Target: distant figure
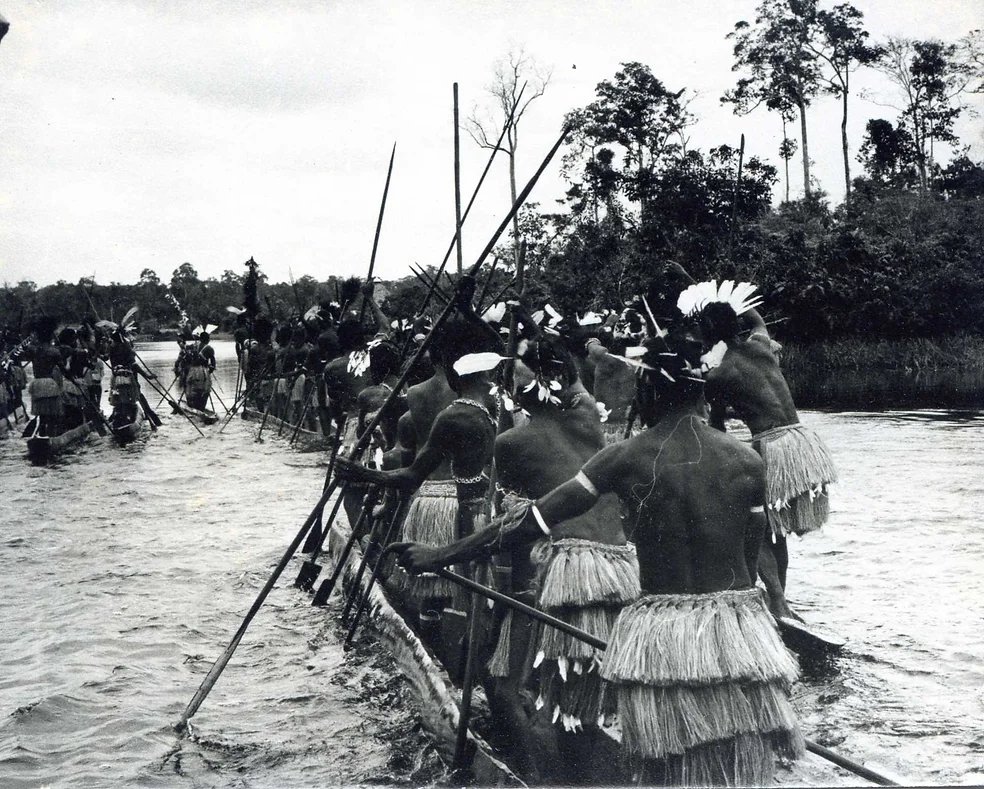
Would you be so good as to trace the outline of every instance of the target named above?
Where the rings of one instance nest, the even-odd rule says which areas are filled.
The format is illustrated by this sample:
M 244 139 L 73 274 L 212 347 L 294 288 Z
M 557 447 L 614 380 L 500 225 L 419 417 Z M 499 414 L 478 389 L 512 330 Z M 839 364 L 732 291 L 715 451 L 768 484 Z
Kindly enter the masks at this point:
M 198 337 L 199 343 L 197 349 L 188 355 L 185 385 L 186 399 L 190 407 L 202 411 L 209 410 L 209 397 L 211 389 L 211 376 L 216 366 L 214 349 L 210 344 L 210 334 L 203 330 Z

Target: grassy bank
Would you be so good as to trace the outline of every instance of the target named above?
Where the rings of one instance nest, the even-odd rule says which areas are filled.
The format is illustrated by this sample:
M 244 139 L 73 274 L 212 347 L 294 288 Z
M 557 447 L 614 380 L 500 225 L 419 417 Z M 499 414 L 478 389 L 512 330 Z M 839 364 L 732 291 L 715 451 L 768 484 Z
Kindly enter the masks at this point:
M 802 407 L 850 409 L 917 408 L 984 408 L 984 337 L 962 335 L 948 338 L 931 339 L 923 338 L 890 341 L 853 339 L 807 344 L 790 342 L 782 345 L 781 364 L 797 404 Z

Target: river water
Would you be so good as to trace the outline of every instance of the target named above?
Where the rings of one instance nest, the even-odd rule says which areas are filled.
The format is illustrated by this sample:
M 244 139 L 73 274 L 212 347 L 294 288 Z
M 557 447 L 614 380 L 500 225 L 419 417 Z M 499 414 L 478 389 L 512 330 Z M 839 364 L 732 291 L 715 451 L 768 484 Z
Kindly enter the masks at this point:
M 297 570 L 289 567 L 193 722 L 191 735 L 180 740 L 170 728 L 234 631 L 283 550 L 315 502 L 325 468 L 320 454 L 296 452 L 273 435 L 256 444 L 256 425 L 235 419 L 223 433 L 209 426 L 203 440 L 186 420 L 161 409 L 164 427 L 123 449 L 95 436 L 50 467 L 29 466 L 23 441 L 11 435 L 0 445 L 0 786 L 318 786 L 345 784 L 425 785 L 447 783 L 447 775 L 420 728 L 397 668 L 368 638 L 346 655 L 334 608 L 318 611 L 290 584 Z M 807 736 L 913 783 L 984 783 L 984 576 L 984 532 L 978 524 L 984 489 L 984 415 L 924 412 L 802 414 L 832 447 L 843 480 L 834 489 L 832 519 L 823 533 L 791 542 L 790 598 L 804 617 L 833 629 L 850 640 L 844 654 L 831 665 L 810 668 L 794 692 Z M 231 343 L 217 342 L 219 394 L 229 403 L 234 388 L 235 360 Z M 137 350 L 166 383 L 177 346 L 150 343 Z M 817 767 L 811 759 L 793 780 L 843 781 L 843 776 Z

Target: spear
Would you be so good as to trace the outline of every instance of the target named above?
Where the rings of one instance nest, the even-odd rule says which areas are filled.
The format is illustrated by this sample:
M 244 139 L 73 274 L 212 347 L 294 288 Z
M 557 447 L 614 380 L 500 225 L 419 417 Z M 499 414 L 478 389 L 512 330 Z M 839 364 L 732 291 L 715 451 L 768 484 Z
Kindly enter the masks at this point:
M 459 107 L 458 98 L 458 84 L 456 81 L 453 85 L 453 114 L 454 136 L 454 184 L 455 204 L 456 250 L 457 272 L 460 278 L 463 269 L 461 227 L 462 223 L 461 206 L 460 169 Z
M 376 256 L 383 218 L 388 194 L 395 156 L 396 143 L 395 141 L 392 150 L 378 216 L 366 283 L 371 283 L 373 275 Z M 360 312 L 360 326 L 364 317 L 367 296 L 363 295 L 363 299 Z
M 215 661 L 175 726 L 176 731 L 182 732 L 212 689 L 237 648 L 250 624 L 327 502 L 339 486 L 334 481 L 323 493 L 321 497 L 290 543 L 224 651 Z M 420 345 L 410 363 L 406 368 L 380 408 L 359 437 L 349 455 L 350 459 L 359 458 L 368 445 L 374 432 L 395 401 L 415 368 L 432 342 L 436 332 L 456 308 L 453 300 L 445 307 Z M 517 198 L 515 202 L 467 274 L 467 278 L 473 285 L 475 276 L 494 247 L 502 233 L 526 200 L 539 179 L 567 137 L 570 129 L 565 125 L 557 140 L 537 170 Z

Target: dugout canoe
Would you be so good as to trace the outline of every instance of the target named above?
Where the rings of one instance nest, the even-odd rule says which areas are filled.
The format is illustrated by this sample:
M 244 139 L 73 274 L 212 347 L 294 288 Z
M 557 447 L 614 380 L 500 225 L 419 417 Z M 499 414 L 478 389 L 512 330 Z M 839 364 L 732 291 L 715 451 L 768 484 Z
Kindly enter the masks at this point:
M 390 653 L 408 681 L 424 727 L 447 764 L 452 764 L 459 716 L 460 690 L 454 686 L 447 671 L 394 606 L 380 584 L 372 587 L 367 616 L 378 640 Z M 469 730 L 472 783 L 478 786 L 526 786 L 503 760 L 495 756 L 491 747 L 483 738 Z M 339 517 L 332 526 L 327 541 L 325 565 L 332 568 L 336 563 L 351 533 L 348 525 Z M 347 593 L 351 590 L 362 556 L 360 547 L 356 542 L 348 559 L 342 577 L 342 587 Z M 367 568 L 359 584 L 359 595 L 365 594 L 370 573 Z
M 122 445 L 132 442 L 140 433 L 145 419 L 142 408 L 138 405 L 136 409 L 133 421 L 117 424 L 114 417 L 110 418 L 109 423 L 112 427 L 112 434 L 117 443 Z
M 80 425 L 55 436 L 49 436 L 39 435 L 37 422 L 32 433 L 26 435 L 28 456 L 31 461 L 37 463 L 43 463 L 62 453 L 71 446 L 82 441 L 92 430 L 92 422 L 86 421 Z
M 185 412 L 190 417 L 205 425 L 210 425 L 216 423 L 220 417 L 214 411 L 208 410 L 200 410 L 185 404 L 180 405 L 181 410 Z
M 313 451 L 327 449 L 331 444 L 331 438 L 320 432 L 299 428 L 297 432 L 295 443 L 304 449 Z M 289 441 L 293 435 L 296 426 L 269 413 L 266 418 L 266 423 L 264 429 L 264 435 L 268 435 L 272 429 L 274 435 L 278 434 Z M 264 412 L 244 406 L 242 413 L 242 418 L 262 423 L 264 418 Z

